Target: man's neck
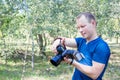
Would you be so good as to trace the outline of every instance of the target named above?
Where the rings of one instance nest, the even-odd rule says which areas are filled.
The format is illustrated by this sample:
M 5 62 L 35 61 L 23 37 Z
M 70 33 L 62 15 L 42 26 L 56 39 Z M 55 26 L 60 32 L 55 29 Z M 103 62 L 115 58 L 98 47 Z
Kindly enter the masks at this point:
M 97 34 L 90 37 L 91 38 L 86 39 L 86 44 L 90 42 L 91 41 L 92 41 L 98 38 L 98 35 Z

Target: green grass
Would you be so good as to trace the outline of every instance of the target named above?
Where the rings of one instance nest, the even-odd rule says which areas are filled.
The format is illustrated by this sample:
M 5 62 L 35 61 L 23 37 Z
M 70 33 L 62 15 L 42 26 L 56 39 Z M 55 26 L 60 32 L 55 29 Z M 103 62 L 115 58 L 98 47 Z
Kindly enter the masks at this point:
M 60 63 L 62 64 L 57 67 L 55 67 L 52 65 L 51 64 L 49 61 L 44 59 L 45 60 L 37 60 L 34 67 L 34 70 L 32 70 L 31 65 L 29 62 L 26 66 L 26 69 L 24 75 L 23 80 L 54 80 L 58 79 L 59 80 L 64 80 L 68 79 L 70 80 L 71 78 L 71 74 L 73 70 L 72 66 L 70 66 L 64 63 Z M 2 60 L 0 60 L 0 80 L 21 80 L 23 68 L 23 64 L 22 62 L 16 63 L 12 62 L 8 62 L 7 65 L 3 63 L 6 63 Z
M 21 70 L 20 66 L 16 66 L 10 65 L 0 64 L 0 79 L 3 80 L 20 80 L 21 74 L 20 68 Z
M 26 67 L 23 78 L 21 79 L 23 72 L 22 74 L 23 68 L 23 62 L 20 62 L 20 61 L 16 63 L 12 62 L 13 61 L 8 61 L 7 65 L 6 66 L 5 61 L 0 59 L 0 80 L 71 80 L 72 75 L 73 71 L 73 67 L 67 64 L 63 63 L 61 63 L 58 67 L 54 67 L 49 61 L 50 60 L 44 59 L 40 59 L 39 57 L 35 57 L 35 63 L 34 70 L 32 70 L 31 65 L 31 64 L 29 61 L 26 65 Z M 103 78 L 103 80 L 120 80 L 120 63 L 119 65 L 120 61 L 120 51 L 119 49 L 115 50 L 115 48 L 113 52 L 111 55 L 109 63 L 107 69 Z
M 120 80 L 120 52 L 119 48 L 113 48 L 111 49 L 112 51 L 112 55 L 111 53 L 109 64 L 106 71 L 104 78 L 104 80 Z

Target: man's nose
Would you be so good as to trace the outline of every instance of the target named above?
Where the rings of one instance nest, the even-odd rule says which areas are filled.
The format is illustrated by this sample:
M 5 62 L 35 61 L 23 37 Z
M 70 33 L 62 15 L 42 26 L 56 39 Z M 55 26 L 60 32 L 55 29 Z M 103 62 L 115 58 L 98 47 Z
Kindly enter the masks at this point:
M 82 27 L 81 29 L 80 27 L 79 32 L 82 33 L 83 31 Z

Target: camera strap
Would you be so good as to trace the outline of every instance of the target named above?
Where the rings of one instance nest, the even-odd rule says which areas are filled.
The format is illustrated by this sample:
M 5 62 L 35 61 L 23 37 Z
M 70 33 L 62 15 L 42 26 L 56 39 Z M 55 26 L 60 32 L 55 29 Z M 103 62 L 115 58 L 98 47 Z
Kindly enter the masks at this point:
M 63 38 L 62 38 L 58 37 L 60 38 L 55 38 L 54 41 L 58 39 L 60 39 L 60 41 L 59 45 L 62 45 L 66 50 L 66 47 L 64 43 L 63 41 L 63 43 L 61 42 Z

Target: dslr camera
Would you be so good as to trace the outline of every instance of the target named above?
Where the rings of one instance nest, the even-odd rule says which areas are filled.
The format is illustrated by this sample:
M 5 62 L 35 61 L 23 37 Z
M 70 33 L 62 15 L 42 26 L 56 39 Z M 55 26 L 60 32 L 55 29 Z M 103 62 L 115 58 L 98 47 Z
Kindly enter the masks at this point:
M 65 46 L 62 46 L 61 44 L 57 46 L 56 49 L 58 53 L 53 57 L 50 59 L 50 61 L 52 64 L 53 65 L 57 67 L 61 62 L 62 61 L 64 60 L 64 57 L 68 57 L 68 58 L 77 60 L 78 61 L 82 59 L 82 57 L 81 53 L 77 52 L 79 51 L 73 50 L 67 50 Z

